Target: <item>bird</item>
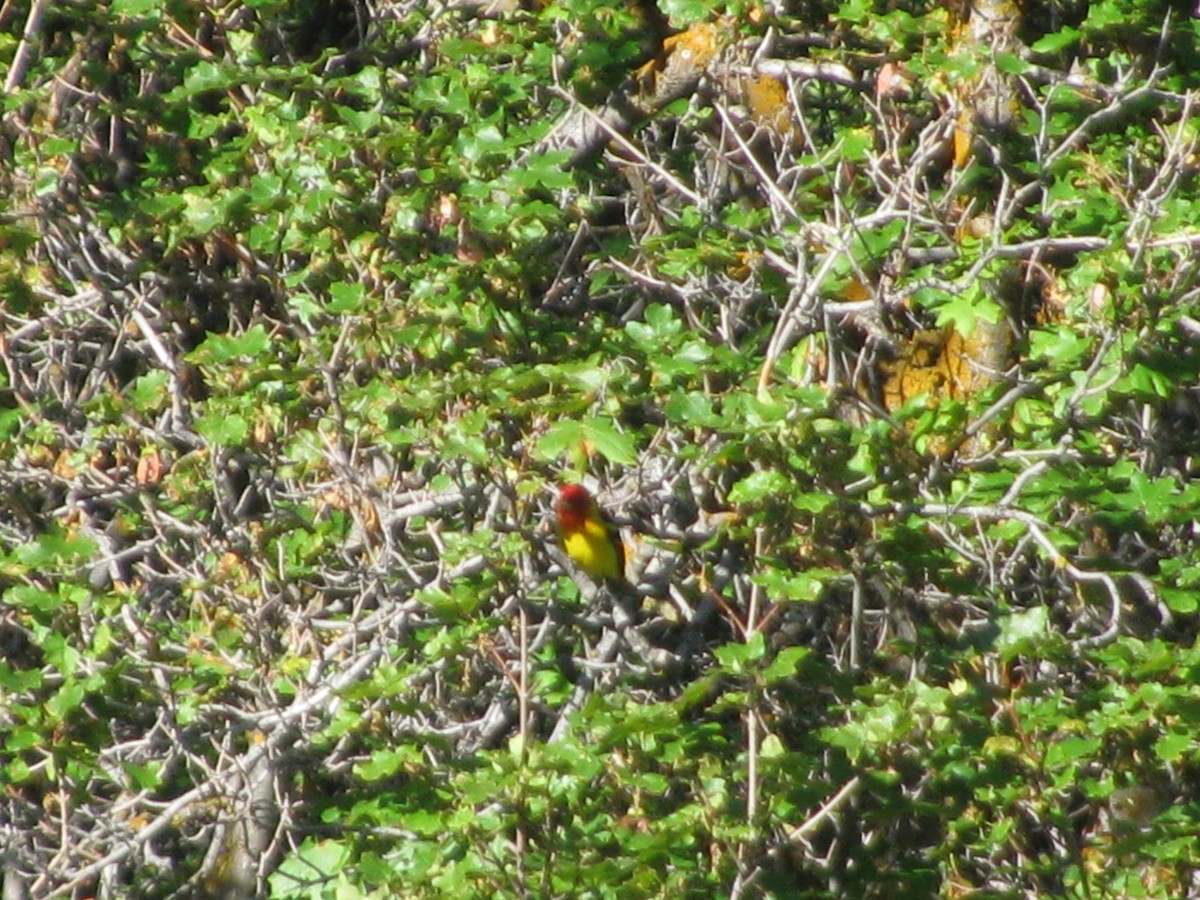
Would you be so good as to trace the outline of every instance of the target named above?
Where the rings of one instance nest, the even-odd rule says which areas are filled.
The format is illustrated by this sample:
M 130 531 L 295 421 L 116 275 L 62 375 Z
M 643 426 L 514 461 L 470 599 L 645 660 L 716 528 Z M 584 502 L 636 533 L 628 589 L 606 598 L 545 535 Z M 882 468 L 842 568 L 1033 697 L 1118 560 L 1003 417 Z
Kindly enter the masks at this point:
M 626 584 L 625 569 L 625 550 L 620 536 L 615 527 L 603 512 L 590 492 L 580 484 L 569 484 L 561 487 L 555 506 L 558 540 L 562 549 L 573 562 L 592 579 L 612 583 Z

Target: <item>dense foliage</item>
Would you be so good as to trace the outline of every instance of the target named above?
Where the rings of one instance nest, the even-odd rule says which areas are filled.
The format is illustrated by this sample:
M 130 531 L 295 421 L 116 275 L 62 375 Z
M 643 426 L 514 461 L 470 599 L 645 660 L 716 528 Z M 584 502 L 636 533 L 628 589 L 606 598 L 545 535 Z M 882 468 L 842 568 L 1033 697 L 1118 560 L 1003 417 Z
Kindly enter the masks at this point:
M 0 855 L 5 897 L 604 897 L 1185 896 L 1200 893 L 1199 796 L 1200 342 L 1197 25 L 1183 8 L 1158 3 L 668 0 L 652 3 L 368 0 L 110 0 L 104 4 L 18 0 L 0 5 L 0 488 Z M 557 552 L 549 518 L 555 486 L 584 478 L 627 533 L 642 607 L 625 611 Z

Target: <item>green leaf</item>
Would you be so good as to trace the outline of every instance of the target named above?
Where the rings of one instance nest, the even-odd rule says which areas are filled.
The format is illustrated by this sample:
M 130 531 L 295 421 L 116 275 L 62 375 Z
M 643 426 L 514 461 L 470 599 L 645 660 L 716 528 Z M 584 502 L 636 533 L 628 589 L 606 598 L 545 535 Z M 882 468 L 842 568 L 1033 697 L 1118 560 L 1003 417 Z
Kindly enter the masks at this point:
M 35 690 L 41 686 L 43 678 L 42 671 L 35 669 L 26 671 L 14 670 L 6 662 L 0 661 L 0 687 L 13 694 Z
M 1090 759 L 1099 753 L 1104 743 L 1102 739 L 1097 737 L 1067 736 L 1056 738 L 1047 748 L 1045 756 L 1045 765 L 1052 770 L 1057 770 Z
M 577 420 L 569 419 L 553 423 L 538 440 L 534 447 L 534 457 L 544 461 L 553 461 L 568 453 L 577 451 L 583 442 L 583 433 L 581 424 Z M 584 461 L 585 457 L 580 456 L 580 462 Z
M 190 68 L 184 80 L 183 87 L 184 96 L 188 96 L 214 90 L 220 90 L 235 83 L 232 69 L 214 61 L 203 60 Z M 177 99 L 172 95 L 168 95 L 169 100 Z
M 354 314 L 358 312 L 366 293 L 366 287 L 360 283 L 351 283 L 337 282 L 330 285 L 329 289 L 331 300 L 328 306 L 329 312 L 340 315 Z
M 1030 335 L 1031 345 L 1031 356 L 1044 360 L 1052 365 L 1063 366 L 1077 363 L 1093 350 L 1095 340 L 1087 334 L 1079 333 L 1065 327 L 1052 328 L 1048 326 L 1031 331 Z
M 181 195 L 184 201 L 183 218 L 189 225 L 191 233 L 198 236 L 206 235 L 225 222 L 225 211 L 223 205 L 204 188 L 192 188 L 184 191 Z
M 584 420 L 566 419 L 553 423 L 539 439 L 534 447 L 534 457 L 548 461 L 557 460 L 566 454 L 578 468 L 584 467 L 593 450 L 613 462 L 631 466 L 636 464 L 636 444 L 633 436 L 619 431 L 609 419 L 589 418 Z
M 793 507 L 804 512 L 816 514 L 825 510 L 836 500 L 831 494 L 801 492 L 793 494 L 790 498 Z
M 1004 315 L 1002 307 L 995 301 L 968 293 L 948 300 L 937 307 L 936 325 L 940 327 L 950 325 L 963 337 L 970 336 L 979 320 L 992 324 L 1000 322 Z
M 366 781 L 377 781 L 391 776 L 405 766 L 420 762 L 419 755 L 410 747 L 401 747 L 397 748 L 385 748 L 375 751 L 368 761 L 357 764 L 354 768 L 355 774 Z
M 157 762 L 142 764 L 130 761 L 126 761 L 121 764 L 123 769 L 139 790 L 153 790 L 159 788 L 162 783 L 161 772 L 163 767 Z
M 1049 612 L 1044 606 L 1036 606 L 1026 610 L 1011 613 L 1000 618 L 999 622 L 1000 632 L 996 641 L 996 649 L 1004 660 L 1011 660 L 1024 653 L 1034 652 L 1043 645 L 1049 633 Z
M 270 338 L 263 324 L 256 324 L 241 335 L 209 334 L 202 343 L 186 357 L 189 361 L 196 364 L 220 364 L 232 361 L 253 360 L 263 355 L 270 348 Z
M 85 687 L 69 678 L 46 702 L 45 707 L 50 716 L 52 721 L 60 722 L 81 705 L 86 695 Z
M 194 422 L 195 431 L 210 442 L 219 446 L 236 447 L 244 445 L 249 431 L 249 424 L 245 418 L 239 414 L 223 413 L 215 410 L 204 414 Z
M 812 569 L 797 572 L 784 569 L 770 568 L 753 577 L 754 583 L 762 586 L 774 603 L 796 602 L 807 603 L 819 600 L 824 591 L 827 579 L 836 578 L 836 573 L 828 569 Z
M 629 466 L 636 465 L 637 460 L 635 439 L 630 435 L 619 431 L 610 420 L 591 418 L 583 421 L 581 431 L 582 439 L 601 455 L 612 462 Z
M 875 144 L 875 136 L 867 129 L 859 129 L 846 132 L 842 138 L 839 155 L 846 160 L 853 161 L 865 159 L 868 152 L 872 150 Z
M 270 878 L 272 890 L 282 896 L 310 896 L 306 894 L 296 895 L 289 893 L 307 885 L 319 884 L 331 879 L 343 870 L 350 860 L 350 852 L 348 847 L 337 841 L 327 840 L 318 842 L 307 841 L 297 850 L 287 856 Z
M 659 6 L 675 28 L 683 29 L 711 18 L 714 10 L 714 4 L 709 0 L 660 0 Z
M 63 604 L 64 599 L 58 591 L 46 589 L 30 585 L 17 585 L 6 590 L 3 595 L 4 603 L 8 606 L 19 609 L 24 609 L 36 612 L 54 612 Z
M 664 412 L 673 421 L 684 427 L 715 427 L 723 421 L 716 413 L 709 397 L 701 391 L 674 392 L 664 406 Z
M 1183 615 L 1191 615 L 1200 609 L 1200 589 L 1191 588 L 1187 589 L 1180 589 L 1165 587 L 1160 589 L 1163 600 L 1172 612 Z
M 1155 744 L 1154 750 L 1157 757 L 1165 763 L 1174 763 L 1178 761 L 1186 754 L 1194 754 L 1200 747 L 1195 732 L 1187 732 L 1171 731 L 1161 737 Z
M 690 341 L 676 347 L 669 357 L 659 360 L 657 370 L 660 375 L 666 375 L 675 376 L 696 374 L 711 362 L 713 354 L 708 345 L 699 341 Z
M 772 733 L 765 736 L 760 747 L 760 753 L 762 758 L 766 760 L 779 759 L 786 755 L 786 748 L 778 735 Z
M 112 0 L 111 11 L 114 15 L 131 18 L 140 18 L 153 13 L 159 14 L 163 6 L 161 0 Z
M 714 649 L 714 653 L 719 663 L 725 671 L 732 675 L 746 674 L 750 667 L 764 658 L 766 650 L 765 640 L 762 633 L 756 631 L 748 637 L 745 643 L 728 643 Z
M 734 484 L 729 493 L 730 502 L 740 504 L 754 504 L 769 498 L 776 498 L 786 495 L 788 491 L 794 489 L 794 482 L 784 474 L 773 469 L 753 473 Z
M 1181 490 L 1175 479 L 1167 476 L 1151 479 L 1139 470 L 1131 479 L 1131 495 L 1148 520 L 1153 523 L 1168 521 L 1172 517 L 1176 500 L 1180 497 Z M 1189 509 L 1195 508 L 1189 505 Z
M 56 528 L 41 535 L 34 541 L 18 546 L 13 552 L 14 558 L 26 566 L 33 568 L 48 568 L 61 564 L 76 564 L 90 559 L 96 551 L 96 544 L 88 538 L 63 532 Z
M 1050 54 L 1058 52 L 1072 46 L 1078 42 L 1082 36 L 1081 32 L 1071 27 L 1065 27 L 1057 32 L 1045 35 L 1033 43 L 1030 48 L 1033 52 L 1041 54 Z
M 794 646 L 787 647 L 780 651 L 763 672 L 764 683 L 770 684 L 779 680 L 792 677 L 799 671 L 802 663 L 813 652 L 807 647 Z
M 170 376 L 168 372 L 160 369 L 148 373 L 139 377 L 128 390 L 127 395 L 136 409 L 142 413 L 154 412 L 163 408 L 169 400 Z
M 1131 370 L 1128 375 L 1117 386 L 1118 390 L 1126 391 L 1149 398 L 1169 398 L 1175 389 L 1172 378 L 1166 374 L 1139 362 Z
M 1000 52 L 995 55 L 995 61 L 998 69 L 1006 75 L 1021 76 L 1027 73 L 1031 68 L 1031 63 L 1019 54 L 1011 52 Z

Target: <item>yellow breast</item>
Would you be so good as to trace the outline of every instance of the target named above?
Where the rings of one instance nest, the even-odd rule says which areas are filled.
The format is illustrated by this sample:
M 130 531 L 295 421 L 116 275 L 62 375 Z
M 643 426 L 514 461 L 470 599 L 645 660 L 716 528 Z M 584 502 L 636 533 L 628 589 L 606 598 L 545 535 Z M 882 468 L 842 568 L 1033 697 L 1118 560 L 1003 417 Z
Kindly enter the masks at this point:
M 561 533 L 560 539 L 563 549 L 580 568 L 593 578 L 623 578 L 622 562 L 618 555 L 617 547 L 613 542 L 621 539 L 616 534 L 610 536 L 603 523 L 589 520 L 585 522 L 582 529 L 568 533 Z

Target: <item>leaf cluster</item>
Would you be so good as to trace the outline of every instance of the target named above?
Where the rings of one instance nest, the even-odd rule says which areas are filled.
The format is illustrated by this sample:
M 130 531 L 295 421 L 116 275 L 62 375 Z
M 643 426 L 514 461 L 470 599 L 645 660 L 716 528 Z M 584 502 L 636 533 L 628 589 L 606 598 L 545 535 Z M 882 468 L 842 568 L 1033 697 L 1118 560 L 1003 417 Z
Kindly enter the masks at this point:
M 1168 4 L 757 2 L 196 2 L 31 3 L 0 7 L 0 492 L 0 862 L 5 896 L 175 897 L 698 896 L 1187 896 L 1197 892 L 1199 567 L 1195 435 L 1200 427 L 1195 25 Z M 583 477 L 628 536 L 635 598 L 587 582 L 553 547 L 553 488 Z

